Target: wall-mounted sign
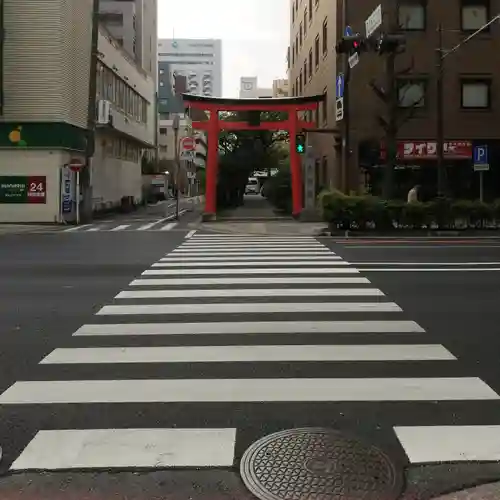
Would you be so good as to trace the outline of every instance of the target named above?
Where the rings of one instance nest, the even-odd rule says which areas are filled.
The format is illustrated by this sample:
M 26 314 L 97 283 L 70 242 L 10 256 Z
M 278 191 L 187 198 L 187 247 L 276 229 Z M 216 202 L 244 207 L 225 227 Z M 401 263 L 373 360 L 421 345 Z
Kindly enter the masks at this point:
M 9 203 L 32 204 L 46 204 L 46 176 L 0 176 L 0 203 L 4 204 Z

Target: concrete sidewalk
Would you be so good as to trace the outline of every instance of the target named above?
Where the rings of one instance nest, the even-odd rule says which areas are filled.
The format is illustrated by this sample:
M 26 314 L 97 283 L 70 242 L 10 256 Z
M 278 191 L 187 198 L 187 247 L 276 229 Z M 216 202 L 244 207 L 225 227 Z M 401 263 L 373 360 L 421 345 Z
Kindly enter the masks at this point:
M 500 482 L 493 483 L 482 485 L 474 488 L 463 490 L 458 492 L 452 493 L 437 497 L 433 500 L 500 500 Z

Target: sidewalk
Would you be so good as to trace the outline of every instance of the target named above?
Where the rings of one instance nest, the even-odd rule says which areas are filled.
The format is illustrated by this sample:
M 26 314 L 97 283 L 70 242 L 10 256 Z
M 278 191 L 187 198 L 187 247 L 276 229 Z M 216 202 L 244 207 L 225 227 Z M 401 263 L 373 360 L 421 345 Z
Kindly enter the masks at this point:
M 243 205 L 234 209 L 225 210 L 217 214 L 217 221 L 234 221 L 281 220 L 290 221 L 292 217 L 285 215 L 281 215 L 275 211 L 274 207 L 268 202 L 268 200 L 260 195 L 245 195 Z

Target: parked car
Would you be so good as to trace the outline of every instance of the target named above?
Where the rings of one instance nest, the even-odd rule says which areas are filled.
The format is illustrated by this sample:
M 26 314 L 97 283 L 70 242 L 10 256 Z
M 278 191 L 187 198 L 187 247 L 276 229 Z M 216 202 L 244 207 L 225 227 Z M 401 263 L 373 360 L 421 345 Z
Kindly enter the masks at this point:
M 258 180 L 255 178 L 249 178 L 248 182 L 245 189 L 245 194 L 258 194 L 259 192 L 259 187 Z

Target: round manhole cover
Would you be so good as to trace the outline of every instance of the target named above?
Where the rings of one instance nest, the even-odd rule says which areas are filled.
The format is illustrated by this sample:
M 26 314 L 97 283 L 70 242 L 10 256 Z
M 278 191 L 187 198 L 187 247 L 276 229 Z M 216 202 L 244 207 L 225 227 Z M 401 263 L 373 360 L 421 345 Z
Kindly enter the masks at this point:
M 403 485 L 402 474 L 382 451 L 355 438 L 334 430 L 322 428 L 301 428 L 282 431 L 265 437 L 254 443 L 246 450 L 242 458 L 240 468 L 242 479 L 249 490 L 261 500 L 395 500 L 400 495 Z

